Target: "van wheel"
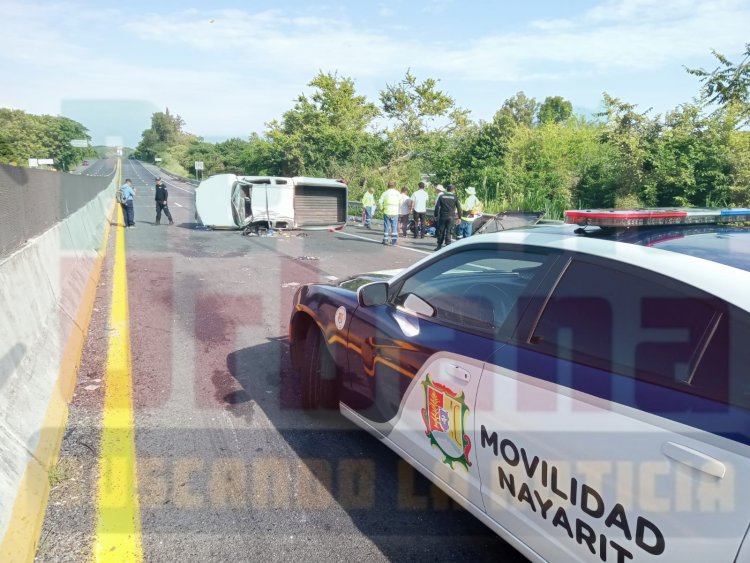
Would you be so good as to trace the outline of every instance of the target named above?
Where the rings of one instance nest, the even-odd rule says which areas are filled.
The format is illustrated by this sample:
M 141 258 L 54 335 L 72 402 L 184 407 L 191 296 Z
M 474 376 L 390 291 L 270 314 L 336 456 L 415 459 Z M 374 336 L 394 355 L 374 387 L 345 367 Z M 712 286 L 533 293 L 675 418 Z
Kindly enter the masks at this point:
M 322 332 L 316 329 L 310 329 L 303 343 L 302 364 L 300 368 L 300 383 L 302 407 L 309 410 L 321 408 L 333 409 L 338 407 L 338 387 L 340 383 L 334 360 L 327 346 Z

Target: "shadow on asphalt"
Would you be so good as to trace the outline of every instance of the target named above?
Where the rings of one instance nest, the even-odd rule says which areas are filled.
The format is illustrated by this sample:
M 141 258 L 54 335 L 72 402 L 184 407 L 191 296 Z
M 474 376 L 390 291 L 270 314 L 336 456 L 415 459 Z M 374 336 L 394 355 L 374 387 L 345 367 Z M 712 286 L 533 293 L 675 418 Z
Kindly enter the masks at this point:
M 377 439 L 344 419 L 337 409 L 308 411 L 301 408 L 298 376 L 292 368 L 287 337 L 277 337 L 259 345 L 240 349 L 227 355 L 227 369 L 240 388 L 215 387 L 216 397 L 233 416 L 251 419 L 256 408 L 261 408 L 316 481 L 316 489 L 332 500 L 331 506 L 318 517 L 331 522 L 317 526 L 336 534 L 344 533 L 335 527 L 336 515 L 327 515 L 331 508 L 343 509 L 360 532 L 372 541 L 389 560 L 526 561 L 519 554 L 478 520 L 455 503 Z

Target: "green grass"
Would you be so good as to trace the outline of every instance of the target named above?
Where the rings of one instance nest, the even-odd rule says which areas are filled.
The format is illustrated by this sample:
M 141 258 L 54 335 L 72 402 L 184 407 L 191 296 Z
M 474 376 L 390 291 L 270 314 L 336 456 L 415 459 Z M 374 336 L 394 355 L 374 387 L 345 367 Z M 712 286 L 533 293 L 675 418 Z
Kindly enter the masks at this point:
M 194 176 L 179 164 L 179 162 L 169 153 L 164 153 L 162 157 L 162 161 L 158 163 L 161 168 L 171 173 L 175 174 L 179 176 L 192 178 Z
M 51 488 L 70 479 L 73 473 L 73 466 L 72 461 L 68 458 L 61 458 L 54 466 L 49 469 L 48 474 L 49 483 Z

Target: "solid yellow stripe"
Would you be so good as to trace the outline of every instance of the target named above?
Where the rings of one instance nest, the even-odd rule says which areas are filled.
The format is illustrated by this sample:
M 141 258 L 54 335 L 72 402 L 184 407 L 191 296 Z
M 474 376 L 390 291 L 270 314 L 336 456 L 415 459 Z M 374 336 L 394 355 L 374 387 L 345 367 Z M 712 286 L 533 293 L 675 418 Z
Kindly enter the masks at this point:
M 124 228 L 116 228 L 112 297 L 109 327 L 110 331 L 107 362 L 99 466 L 96 537 L 94 547 L 94 560 L 104 562 L 139 562 L 143 560 L 134 434 L 134 426 L 129 319 L 125 251 Z M 121 206 L 117 206 L 118 225 L 122 216 Z M 120 164 L 118 160 L 118 183 L 121 175 Z

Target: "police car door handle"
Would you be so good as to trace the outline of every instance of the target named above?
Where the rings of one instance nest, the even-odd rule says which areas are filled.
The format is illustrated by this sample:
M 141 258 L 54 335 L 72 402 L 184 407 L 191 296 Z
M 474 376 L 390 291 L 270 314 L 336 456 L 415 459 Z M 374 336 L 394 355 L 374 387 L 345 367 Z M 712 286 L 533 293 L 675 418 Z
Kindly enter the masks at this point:
M 724 464 L 718 460 L 703 453 L 683 445 L 672 442 L 665 442 L 662 446 L 661 450 L 663 454 L 673 460 L 710 475 L 719 478 L 723 478 L 726 472 L 726 468 Z
M 455 378 L 462 382 L 466 383 L 470 382 L 471 378 L 470 373 L 466 370 L 457 365 L 453 364 L 448 364 L 447 368 L 447 372 L 450 376 Z

